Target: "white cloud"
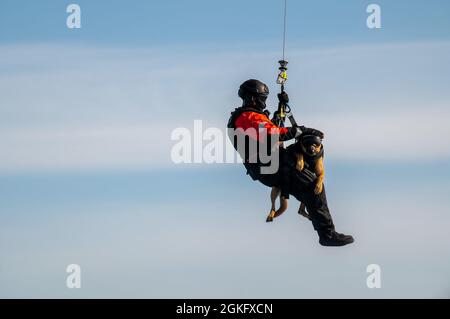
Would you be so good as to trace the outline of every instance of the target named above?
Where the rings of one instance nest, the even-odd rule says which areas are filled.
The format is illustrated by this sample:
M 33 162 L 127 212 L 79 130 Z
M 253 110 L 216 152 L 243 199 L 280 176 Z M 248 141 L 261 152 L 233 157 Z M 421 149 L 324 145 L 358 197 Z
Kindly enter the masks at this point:
M 170 154 L 170 129 L 162 126 L 128 126 L 123 125 L 115 127 L 91 127 L 31 129 L 24 129 L 16 130 L 12 129 L 1 131 L 0 146 L 2 153 L 0 164 L 3 171 L 25 170 L 104 169 L 111 169 L 118 168 L 131 170 L 136 169 L 159 167 L 168 162 Z
M 363 111 L 345 112 L 338 114 L 332 114 L 318 118 L 308 116 L 305 121 L 321 128 L 326 132 L 326 137 L 327 157 L 345 159 L 401 160 L 405 161 L 416 160 L 438 160 L 450 157 L 450 126 L 448 125 L 450 117 L 450 110 L 444 105 L 428 109 L 395 110 L 388 113 Z
M 170 131 L 178 126 L 192 127 L 193 119 L 204 119 L 207 125 L 223 127 L 231 109 L 239 103 L 236 93 L 239 83 L 250 77 L 261 78 L 270 84 L 272 91 L 277 88 L 268 81 L 275 77 L 277 54 L 252 52 L 218 53 L 211 49 L 172 50 L 99 48 L 93 47 L 65 47 L 53 45 L 24 45 L 20 46 L 1 46 L 0 51 L 0 131 L 0 171 L 21 170 L 92 168 L 158 168 L 170 165 Z M 416 43 L 389 45 L 364 46 L 311 50 L 296 50 L 291 53 L 289 90 L 294 111 L 300 123 L 325 130 L 327 136 L 327 157 L 347 159 L 430 159 L 450 156 L 448 119 L 450 114 L 450 43 Z M 269 101 L 275 106 L 276 95 L 272 94 Z

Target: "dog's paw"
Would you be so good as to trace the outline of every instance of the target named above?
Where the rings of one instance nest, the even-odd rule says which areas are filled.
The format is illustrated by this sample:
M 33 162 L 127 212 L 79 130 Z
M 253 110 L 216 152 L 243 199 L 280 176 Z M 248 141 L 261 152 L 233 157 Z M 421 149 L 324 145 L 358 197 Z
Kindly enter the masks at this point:
M 271 211 L 267 217 L 266 222 L 273 222 L 274 216 L 275 218 L 275 213 L 277 213 L 273 210 L 271 210 Z
M 321 182 L 320 184 L 316 184 L 314 191 L 315 194 L 317 195 L 321 193 L 322 193 L 323 188 L 323 184 Z

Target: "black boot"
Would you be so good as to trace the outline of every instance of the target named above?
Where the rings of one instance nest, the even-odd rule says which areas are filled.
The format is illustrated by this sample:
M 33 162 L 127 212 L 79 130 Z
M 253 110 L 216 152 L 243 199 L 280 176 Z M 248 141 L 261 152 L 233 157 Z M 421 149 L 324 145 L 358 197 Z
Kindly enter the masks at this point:
M 319 233 L 319 243 L 323 246 L 342 246 L 353 243 L 354 242 L 354 238 L 353 237 L 349 235 L 341 234 L 333 230 L 327 232 Z

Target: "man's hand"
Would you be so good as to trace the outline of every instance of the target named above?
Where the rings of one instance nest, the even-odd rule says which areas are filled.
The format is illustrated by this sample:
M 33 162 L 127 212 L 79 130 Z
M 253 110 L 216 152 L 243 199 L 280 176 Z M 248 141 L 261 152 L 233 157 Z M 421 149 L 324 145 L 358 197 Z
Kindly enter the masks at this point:
M 284 92 L 279 93 L 278 96 L 279 102 L 283 104 L 287 104 L 289 101 L 289 97 L 287 93 L 283 91 Z

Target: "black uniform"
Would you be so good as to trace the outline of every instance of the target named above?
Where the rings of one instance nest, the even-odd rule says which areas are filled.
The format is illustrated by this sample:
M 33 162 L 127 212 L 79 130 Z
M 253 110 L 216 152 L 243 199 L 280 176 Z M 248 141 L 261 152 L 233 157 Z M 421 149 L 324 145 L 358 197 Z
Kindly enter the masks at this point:
M 280 146 L 280 166 L 278 172 L 274 174 L 261 174 L 260 168 L 264 164 L 258 163 L 249 163 L 244 160 L 244 164 L 247 170 L 247 173 L 251 176 L 253 180 L 257 180 L 269 187 L 275 186 L 284 189 L 288 189 L 288 192 L 298 200 L 304 203 L 311 217 L 314 228 L 320 234 L 334 231 L 334 225 L 328 208 L 325 189 L 324 187 L 321 194 L 316 195 L 314 191 L 316 176 L 312 168 L 306 168 L 301 172 L 296 169 L 296 158 L 293 150 L 288 150 Z M 244 109 L 237 108 L 232 114 L 227 127 L 235 129 L 235 122 Z M 284 179 L 282 174 L 289 174 L 288 179 Z M 283 185 L 287 180 L 289 185 Z M 248 112 L 248 108 L 244 110 Z M 234 141 L 232 142 L 236 148 Z

